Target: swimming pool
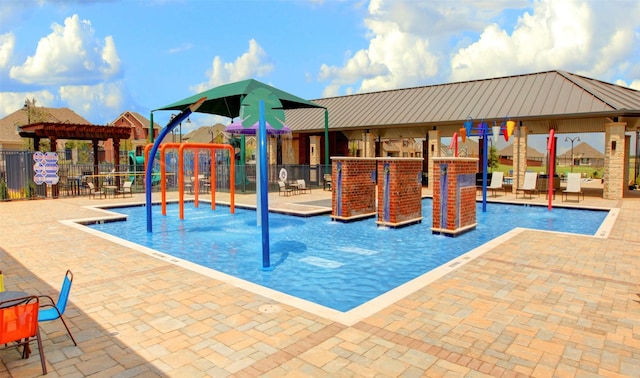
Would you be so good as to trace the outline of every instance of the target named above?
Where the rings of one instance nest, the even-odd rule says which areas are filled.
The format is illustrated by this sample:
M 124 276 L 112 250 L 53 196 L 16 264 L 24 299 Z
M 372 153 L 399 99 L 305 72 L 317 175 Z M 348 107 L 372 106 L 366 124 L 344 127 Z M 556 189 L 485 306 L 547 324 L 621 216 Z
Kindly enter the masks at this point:
M 327 215 L 306 218 L 269 213 L 271 262 L 274 269 L 267 271 L 262 269 L 261 229 L 256 226 L 256 212 L 251 210 L 236 209 L 236 214 L 229 214 L 228 208 L 219 207 L 214 211 L 207 207 L 195 208 L 192 202 L 185 204 L 185 221 L 179 221 L 177 204 L 167 205 L 167 216 L 161 216 L 159 205 L 153 207 L 154 233 L 146 233 L 145 207 L 139 206 L 110 209 L 128 216 L 127 221 L 89 225 L 94 229 L 257 284 L 340 311 L 347 311 L 419 276 L 516 227 L 594 235 L 607 215 L 607 211 L 554 208 L 550 213 L 546 207 L 496 204 L 490 204 L 485 214 L 477 204 L 477 229 L 454 238 L 431 234 L 432 201 L 426 198 L 423 202 L 423 223 L 397 229 L 376 227 L 375 218 L 351 223 L 334 222 Z

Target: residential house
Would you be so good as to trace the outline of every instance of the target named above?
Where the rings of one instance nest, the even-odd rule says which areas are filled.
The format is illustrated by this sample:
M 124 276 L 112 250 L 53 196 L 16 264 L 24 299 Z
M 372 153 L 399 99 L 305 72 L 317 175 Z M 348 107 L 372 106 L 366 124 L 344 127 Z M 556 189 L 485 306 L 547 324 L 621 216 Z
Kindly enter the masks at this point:
M 33 149 L 33 146 L 29 146 L 30 140 L 19 136 L 20 126 L 36 123 L 45 122 L 67 124 L 92 124 L 69 108 L 57 108 L 39 107 L 35 106 L 35 100 L 27 100 L 23 107 L 6 116 L 0 120 L 0 151 L 19 150 Z M 57 141 L 56 151 L 64 151 L 66 140 L 61 139 Z
M 110 124 L 116 126 L 128 126 L 132 128 L 131 138 L 127 141 L 120 141 L 120 149 L 127 151 L 135 151 L 136 156 L 143 156 L 144 147 L 149 143 L 150 120 L 143 116 L 139 113 L 131 111 L 124 111 Z M 113 163 L 113 143 L 110 139 L 104 142 L 104 147 L 106 154 L 106 160 Z M 159 133 L 162 127 L 154 121 L 154 139 Z
M 559 166 L 571 166 L 573 161 L 573 166 L 587 166 L 595 168 L 604 167 L 604 162 L 605 158 L 604 154 L 594 148 L 585 142 L 581 142 L 581 143 L 568 150 L 562 154 L 558 155 L 557 160 Z

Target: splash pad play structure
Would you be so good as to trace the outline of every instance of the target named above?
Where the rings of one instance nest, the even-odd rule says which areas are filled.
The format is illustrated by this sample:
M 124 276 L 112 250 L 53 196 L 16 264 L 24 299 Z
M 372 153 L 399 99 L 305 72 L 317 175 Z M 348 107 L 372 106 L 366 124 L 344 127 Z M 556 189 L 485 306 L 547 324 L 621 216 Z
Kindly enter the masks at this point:
M 166 172 L 165 157 L 167 150 L 174 149 L 178 151 L 178 179 L 179 203 L 180 209 L 179 213 L 180 220 L 184 219 L 184 194 L 185 188 L 184 179 L 185 153 L 188 149 L 194 151 L 193 170 L 194 184 L 194 203 L 197 208 L 199 204 L 199 179 L 198 162 L 200 150 L 209 150 L 212 157 L 216 150 L 227 150 L 230 155 L 230 182 L 234 182 L 235 176 L 235 158 L 232 146 L 223 144 L 194 144 L 166 143 L 161 145 L 160 150 L 160 157 L 161 165 L 160 169 L 161 197 L 162 215 L 166 215 Z M 211 209 L 215 211 L 215 160 L 211 159 L 210 173 Z M 230 213 L 233 214 L 235 210 L 235 186 L 230 184 Z M 145 156 L 147 156 L 153 145 L 147 145 L 145 148 Z

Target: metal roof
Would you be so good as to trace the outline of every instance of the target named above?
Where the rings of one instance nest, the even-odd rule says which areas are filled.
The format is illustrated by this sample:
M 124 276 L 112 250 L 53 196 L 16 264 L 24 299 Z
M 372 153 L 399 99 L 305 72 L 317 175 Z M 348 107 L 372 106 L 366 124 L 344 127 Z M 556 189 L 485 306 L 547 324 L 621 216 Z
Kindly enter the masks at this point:
M 382 137 L 424 137 L 427 132 L 435 127 L 449 135 L 461 127 L 466 119 L 471 116 L 475 121 L 501 122 L 506 118 L 521 121 L 533 133 L 547 133 L 551 127 L 559 133 L 604 131 L 604 123 L 616 117 L 623 117 L 629 128 L 636 128 L 640 114 L 640 91 L 604 82 L 563 71 L 555 70 L 544 72 L 504 77 L 367 93 L 313 100 L 317 104 L 328 109 L 329 117 L 329 129 L 342 131 L 368 129 Z M 324 109 L 294 109 L 286 111 L 286 122 L 294 132 L 319 132 L 324 130 Z

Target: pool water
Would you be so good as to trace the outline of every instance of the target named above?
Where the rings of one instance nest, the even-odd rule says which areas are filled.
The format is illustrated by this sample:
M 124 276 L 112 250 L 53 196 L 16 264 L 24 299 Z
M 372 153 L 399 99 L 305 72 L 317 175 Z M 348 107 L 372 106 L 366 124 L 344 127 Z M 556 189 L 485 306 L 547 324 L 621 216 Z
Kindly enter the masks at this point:
M 594 235 L 606 216 L 606 211 L 553 208 L 552 212 L 540 206 L 489 204 L 486 213 L 481 212 L 481 204 L 477 205 L 477 229 L 454 237 L 431 234 L 432 200 L 424 199 L 422 209 L 423 223 L 397 229 L 377 227 L 374 218 L 350 223 L 333 222 L 328 215 L 304 218 L 273 213 L 269 214 L 270 245 L 272 270 L 262 270 L 262 249 L 261 228 L 256 226 L 256 211 L 236 208 L 236 214 L 230 214 L 228 208 L 219 206 L 213 212 L 209 206 L 195 208 L 192 202 L 185 204 L 185 219 L 180 222 L 178 204 L 167 204 L 167 216 L 162 216 L 160 206 L 153 206 L 154 233 L 147 233 L 145 206 L 116 208 L 111 210 L 129 216 L 127 221 L 95 224 L 90 227 L 112 235 L 257 284 L 340 311 L 348 311 L 449 261 L 516 227 Z

